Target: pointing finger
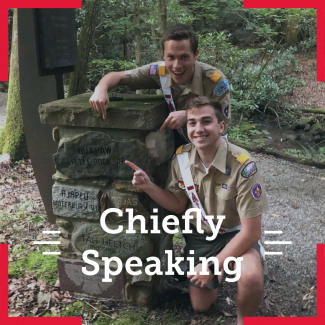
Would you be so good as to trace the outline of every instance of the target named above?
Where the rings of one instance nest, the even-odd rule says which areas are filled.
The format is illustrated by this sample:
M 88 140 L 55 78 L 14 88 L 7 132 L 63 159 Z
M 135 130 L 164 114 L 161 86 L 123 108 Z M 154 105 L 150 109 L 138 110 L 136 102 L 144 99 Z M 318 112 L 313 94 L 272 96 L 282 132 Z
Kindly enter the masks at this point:
M 127 160 L 125 162 L 126 166 L 127 165 L 133 169 L 135 171 L 141 171 L 141 167 L 140 169 L 138 166 L 131 162 Z
M 161 131 L 166 128 L 170 121 L 172 117 L 173 116 L 169 116 L 165 121 L 160 128 L 160 132 Z

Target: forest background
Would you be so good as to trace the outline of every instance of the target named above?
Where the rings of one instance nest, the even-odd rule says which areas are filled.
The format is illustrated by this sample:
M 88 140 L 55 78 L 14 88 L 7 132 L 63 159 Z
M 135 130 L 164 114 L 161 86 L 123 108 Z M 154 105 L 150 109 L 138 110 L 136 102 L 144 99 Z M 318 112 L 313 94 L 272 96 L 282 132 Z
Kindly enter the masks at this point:
M 162 59 L 160 40 L 165 29 L 177 23 L 184 23 L 193 26 L 199 37 L 199 61 L 205 62 L 220 69 L 227 77 L 231 86 L 231 101 L 234 120 L 230 129 L 230 136 L 243 144 L 254 141 L 269 141 L 267 131 L 258 129 L 252 122 L 254 118 L 283 127 L 280 132 L 282 140 L 285 128 L 305 118 L 324 122 L 317 110 L 306 112 L 302 109 L 321 108 L 325 113 L 325 100 L 306 104 L 305 96 L 310 98 L 316 77 L 316 9 L 243 9 L 243 2 L 232 0 L 159 0 L 155 1 L 125 0 L 83 0 L 81 9 L 76 10 L 79 56 L 79 63 L 74 73 L 64 75 L 65 95 L 70 96 L 93 89 L 104 74 L 113 71 L 127 70 Z M 17 76 L 18 66 L 14 63 L 18 49 L 13 16 L 15 10 L 10 10 L 9 21 L 9 43 L 11 56 L 9 92 L 6 124 L 0 135 L 0 153 L 10 152 L 12 163 L 0 163 L 0 243 L 9 243 L 9 312 L 11 316 L 57 317 L 62 316 L 81 316 L 84 324 L 104 325 L 143 324 L 233 324 L 235 320 L 235 306 L 230 297 L 234 297 L 235 288 L 221 288 L 218 302 L 208 314 L 195 314 L 191 309 L 186 288 L 170 291 L 153 311 L 147 311 L 115 301 L 80 300 L 59 289 L 56 256 L 46 258 L 40 253 L 43 249 L 32 245 L 33 240 L 43 240 L 42 230 L 57 230 L 57 226 L 48 223 L 30 161 L 25 159 L 28 155 L 24 140 L 19 100 L 19 80 Z M 287 280 L 269 277 L 258 316 L 311 316 L 316 312 L 314 279 L 300 284 L 302 290 L 293 292 L 296 286 L 284 286 Z M 268 160 L 266 165 L 271 166 L 269 178 L 277 181 L 276 186 L 285 190 L 290 182 L 284 178 L 286 163 Z M 291 223 L 287 216 L 291 214 L 275 210 L 270 217 L 270 222 L 284 222 L 288 227 Z M 180 255 L 184 244 L 181 234 L 174 236 L 174 246 L 176 253 Z M 300 167 L 299 174 L 291 177 L 294 181 L 311 182 L 309 173 L 303 174 Z M 290 152 L 297 155 L 311 155 L 311 146 Z M 318 157 L 325 157 L 324 141 L 319 137 Z M 283 287 L 290 294 L 291 300 L 282 301 Z M 125 87 L 116 87 L 115 93 L 132 91 Z M 314 227 L 323 222 L 319 213 L 319 224 L 313 216 Z M 292 205 L 292 209 L 299 210 L 296 200 Z M 321 175 L 316 179 L 321 183 L 325 178 Z M 251 140 L 260 133 L 263 138 Z M 291 256 L 287 261 L 296 266 Z M 301 95 L 303 88 L 309 96 Z M 155 93 L 152 89 L 143 93 Z M 302 66 L 305 61 L 313 63 Z
M 75 73 L 64 75 L 65 93 L 70 96 L 93 90 L 103 75 L 111 71 L 127 70 L 162 59 L 162 54 L 160 40 L 163 33 L 167 28 L 177 23 L 192 25 L 199 38 L 199 60 L 216 67 L 225 74 L 231 86 L 231 96 L 232 114 L 240 123 L 232 128 L 232 134 L 239 140 L 248 143 L 248 139 L 242 134 L 249 130 L 250 134 L 257 134 L 261 131 L 240 129 L 241 122 L 254 117 L 268 121 L 275 121 L 280 126 L 297 122 L 297 112 L 301 115 L 300 107 L 288 100 L 283 100 L 293 95 L 296 89 L 305 85 L 304 78 L 301 78 L 301 67 L 297 59 L 300 53 L 315 57 L 316 43 L 316 9 L 244 9 L 242 0 L 159 0 L 155 1 L 141 0 L 83 0 L 81 9 L 76 9 L 79 60 Z M 23 136 L 14 142 L 12 134 L 17 133 L 17 117 L 13 123 L 14 132 L 8 124 L 0 134 L 0 152 L 4 153 L 9 152 L 14 161 L 29 157 Z M 9 43 L 11 48 L 13 9 L 9 13 Z M 128 87 L 117 87 L 113 92 L 129 92 Z M 325 157 L 325 148 L 319 146 L 317 154 Z M 316 67 L 314 63 L 313 76 L 316 80 Z M 143 93 L 155 93 L 152 89 Z M 8 142 L 16 144 L 11 146 Z

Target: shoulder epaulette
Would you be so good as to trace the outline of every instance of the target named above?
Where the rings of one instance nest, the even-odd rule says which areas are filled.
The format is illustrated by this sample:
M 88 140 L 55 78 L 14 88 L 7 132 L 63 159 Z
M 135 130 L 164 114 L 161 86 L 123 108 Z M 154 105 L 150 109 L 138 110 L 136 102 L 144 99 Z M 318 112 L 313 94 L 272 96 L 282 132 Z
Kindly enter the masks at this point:
M 181 154 L 181 153 L 190 151 L 192 146 L 191 146 L 190 142 L 189 144 L 186 144 L 181 146 L 176 150 L 176 154 Z
M 158 71 L 159 76 L 165 76 L 166 74 L 166 69 L 165 65 L 161 65 L 163 66 L 159 66 Z
M 210 78 L 212 81 L 216 82 L 220 79 L 221 75 L 220 73 L 216 72 L 214 72 L 212 76 Z
M 176 154 L 180 154 L 184 151 L 183 150 L 184 145 L 180 146 L 176 151 Z
M 236 160 L 240 163 L 243 164 L 248 160 L 249 160 L 249 158 L 245 153 L 241 153 L 237 158 Z
M 206 72 L 206 76 L 212 80 L 213 82 L 217 82 L 222 76 L 222 74 L 216 71 L 210 71 L 212 70 Z

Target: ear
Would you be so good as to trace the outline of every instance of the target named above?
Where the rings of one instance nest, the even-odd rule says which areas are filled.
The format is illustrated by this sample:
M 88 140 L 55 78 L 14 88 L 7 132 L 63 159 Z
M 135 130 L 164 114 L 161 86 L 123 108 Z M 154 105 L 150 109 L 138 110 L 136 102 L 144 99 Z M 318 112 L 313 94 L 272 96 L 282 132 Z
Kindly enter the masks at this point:
M 195 53 L 195 56 L 194 57 L 196 61 L 198 58 L 199 52 L 198 48 Z
M 224 133 L 225 127 L 225 122 L 223 121 L 219 123 L 219 127 L 220 127 L 219 133 L 222 135 Z

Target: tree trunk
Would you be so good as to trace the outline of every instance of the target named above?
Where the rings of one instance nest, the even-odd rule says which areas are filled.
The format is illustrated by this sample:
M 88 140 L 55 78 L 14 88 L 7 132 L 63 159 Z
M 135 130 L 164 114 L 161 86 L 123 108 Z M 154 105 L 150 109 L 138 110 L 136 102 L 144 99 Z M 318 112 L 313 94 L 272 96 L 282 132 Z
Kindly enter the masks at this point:
M 9 153 L 13 162 L 29 157 L 23 126 L 20 97 L 19 61 L 18 54 L 18 14 L 17 9 L 14 9 L 14 14 L 12 30 L 11 57 L 10 63 L 9 84 L 6 119 L 6 122 L 0 136 L 0 151 L 2 154 Z
M 140 26 L 141 22 L 140 11 L 140 0 L 135 0 L 134 7 L 134 20 L 135 40 L 135 53 L 136 63 L 136 67 L 140 67 L 141 65 L 142 58 L 141 53 L 141 30 Z M 143 94 L 142 90 L 136 90 L 136 94 Z
M 128 61 L 128 55 L 127 38 L 127 28 L 125 24 L 124 29 L 123 45 L 124 59 L 126 61 Z M 127 12 L 124 6 L 124 16 L 126 19 L 127 15 Z M 124 4 L 127 5 L 127 4 L 128 3 Z
M 297 37 L 299 32 L 298 21 L 297 17 L 292 15 L 288 17 L 287 22 L 286 41 L 287 44 L 291 46 L 295 46 L 297 43 Z
M 83 93 L 86 91 L 87 77 L 87 71 L 89 56 L 96 24 L 99 9 L 101 0 L 87 0 L 85 15 L 85 17 L 78 44 L 78 63 L 76 67 L 75 66 L 75 71 L 70 74 L 70 80 L 68 93 L 68 97 Z
M 135 42 L 135 51 L 136 65 L 137 67 L 141 66 L 141 35 L 140 22 L 141 24 L 140 17 L 140 0 L 135 0 L 134 14 L 134 18 Z
M 160 60 L 162 56 L 161 40 L 164 33 L 166 29 L 167 23 L 167 0 L 158 0 L 158 23 L 157 42 L 157 47 L 158 59 Z

